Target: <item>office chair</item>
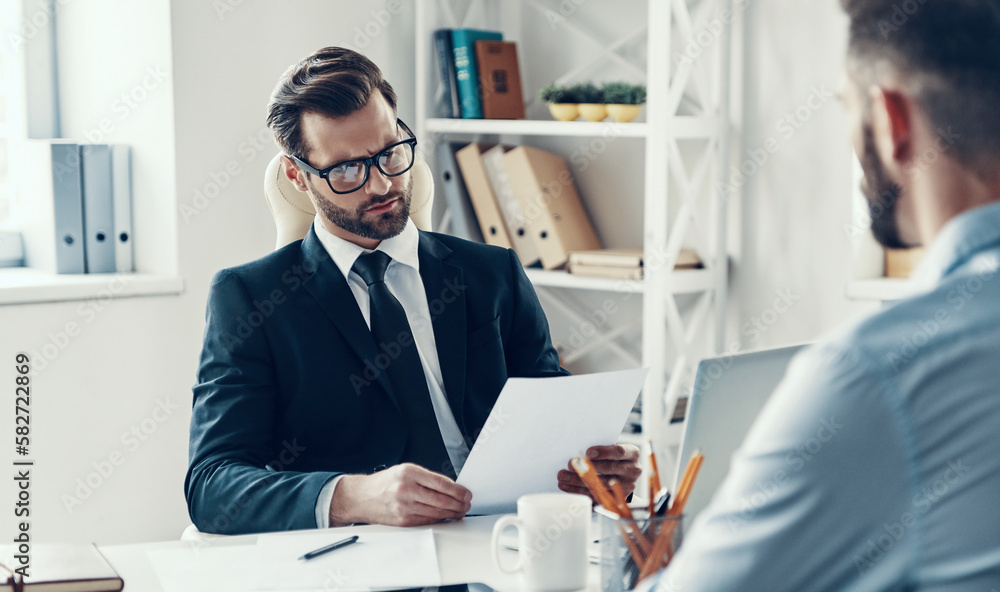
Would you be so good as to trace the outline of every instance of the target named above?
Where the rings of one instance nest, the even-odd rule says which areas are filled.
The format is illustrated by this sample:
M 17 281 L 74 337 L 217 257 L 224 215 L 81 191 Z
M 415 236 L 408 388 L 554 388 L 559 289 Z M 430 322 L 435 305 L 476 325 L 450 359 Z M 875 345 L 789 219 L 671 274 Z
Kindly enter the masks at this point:
M 299 190 L 285 177 L 279 153 L 270 162 L 266 168 L 264 182 L 264 193 L 277 227 L 276 249 L 305 237 L 315 217 L 316 213 L 307 194 Z M 434 194 L 434 183 L 431 171 L 418 152 L 410 172 L 413 177 L 413 189 L 410 216 L 419 230 L 431 230 L 431 213 Z

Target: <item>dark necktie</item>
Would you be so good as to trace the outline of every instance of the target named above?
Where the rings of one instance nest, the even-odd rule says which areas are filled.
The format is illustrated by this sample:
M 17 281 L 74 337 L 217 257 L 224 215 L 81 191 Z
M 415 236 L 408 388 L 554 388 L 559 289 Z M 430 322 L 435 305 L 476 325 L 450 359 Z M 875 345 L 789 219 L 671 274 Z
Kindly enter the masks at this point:
M 352 269 L 368 284 L 370 304 L 370 327 L 379 352 L 387 354 L 390 359 L 386 371 L 408 428 L 408 441 L 404 457 L 406 461 L 413 462 L 433 471 L 454 477 L 454 471 L 444 444 L 412 333 L 402 306 L 389 290 L 383 279 L 391 258 L 383 252 L 375 251 L 358 257 Z

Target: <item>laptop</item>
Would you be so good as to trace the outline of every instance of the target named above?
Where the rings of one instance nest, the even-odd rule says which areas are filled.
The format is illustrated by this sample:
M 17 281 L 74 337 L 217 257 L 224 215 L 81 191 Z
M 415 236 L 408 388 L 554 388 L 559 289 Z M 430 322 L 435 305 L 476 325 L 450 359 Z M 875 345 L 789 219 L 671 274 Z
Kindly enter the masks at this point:
M 729 469 L 731 456 L 741 444 L 763 406 L 782 379 L 791 359 L 807 345 L 785 347 L 703 360 L 697 368 L 695 386 L 688 402 L 687 418 L 681 443 L 679 460 L 672 491 L 676 490 L 681 475 L 691 455 L 698 449 L 704 456 L 704 460 L 685 507 L 685 529 L 689 528 L 695 516 L 708 505 Z

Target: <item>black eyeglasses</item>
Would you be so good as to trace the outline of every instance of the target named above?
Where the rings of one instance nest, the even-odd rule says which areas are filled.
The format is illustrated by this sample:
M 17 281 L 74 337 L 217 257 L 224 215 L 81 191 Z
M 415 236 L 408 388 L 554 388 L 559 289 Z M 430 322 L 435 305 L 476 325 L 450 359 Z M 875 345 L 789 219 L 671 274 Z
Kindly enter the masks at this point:
M 371 166 L 376 166 L 381 173 L 387 177 L 395 177 L 403 174 L 412 168 L 417 141 L 413 133 L 402 120 L 397 119 L 397 125 L 410 135 L 410 138 L 388 145 L 376 155 L 363 159 L 345 161 L 334 164 L 322 170 L 316 169 L 302 159 L 292 155 L 287 155 L 307 172 L 325 179 L 333 192 L 339 194 L 351 193 L 363 187 L 369 178 Z

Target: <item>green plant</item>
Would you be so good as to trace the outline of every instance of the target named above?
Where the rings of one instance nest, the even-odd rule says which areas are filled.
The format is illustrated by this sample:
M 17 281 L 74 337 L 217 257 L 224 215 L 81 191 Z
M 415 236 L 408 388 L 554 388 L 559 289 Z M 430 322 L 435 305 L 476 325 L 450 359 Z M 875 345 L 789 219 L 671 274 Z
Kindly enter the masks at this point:
M 594 84 L 590 82 L 576 84 L 568 89 L 575 97 L 577 103 L 604 103 L 604 94 L 602 90 Z
M 540 89 L 539 94 L 540 98 L 544 101 L 555 104 L 566 103 L 578 103 L 570 88 L 553 83 Z
M 646 99 L 646 89 L 645 85 L 639 84 L 633 84 L 622 82 L 611 82 L 603 85 L 604 101 L 609 104 L 619 104 L 640 105 L 645 103 Z

